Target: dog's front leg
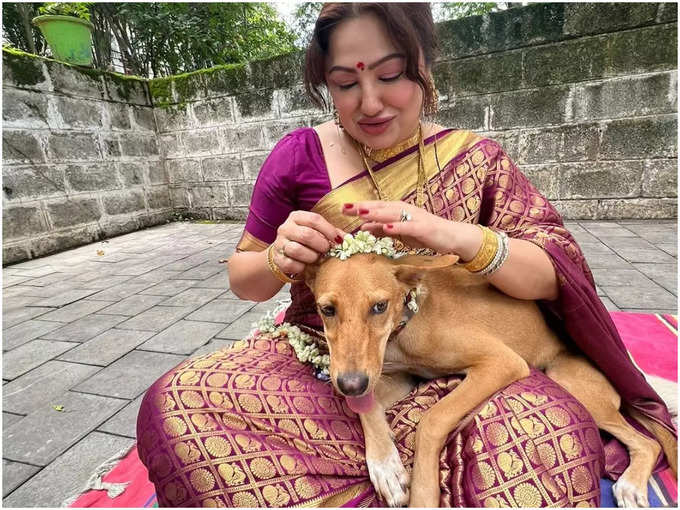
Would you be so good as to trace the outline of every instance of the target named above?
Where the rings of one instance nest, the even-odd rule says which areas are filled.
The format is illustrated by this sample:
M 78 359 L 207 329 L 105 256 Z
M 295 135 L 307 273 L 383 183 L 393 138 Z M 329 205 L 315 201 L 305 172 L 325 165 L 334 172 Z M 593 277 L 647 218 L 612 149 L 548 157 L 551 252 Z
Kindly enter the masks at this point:
M 441 451 L 450 433 L 464 416 L 500 389 L 529 374 L 529 368 L 518 355 L 514 360 L 495 360 L 502 362 L 488 363 L 469 368 L 465 378 L 454 390 L 430 408 L 422 417 L 418 425 L 416 435 L 416 448 L 411 482 L 409 507 L 439 507 L 440 499 L 439 474 L 439 459 Z
M 383 376 L 377 384 L 375 391 L 377 398 L 372 410 L 359 415 L 364 433 L 366 449 L 366 461 L 371 481 L 377 493 L 391 507 L 398 507 L 407 506 L 409 499 L 408 489 L 409 481 L 409 475 L 404 467 L 392 438 L 392 434 L 385 416 L 385 408 L 409 392 L 410 387 L 406 379 L 401 380 L 396 376 Z

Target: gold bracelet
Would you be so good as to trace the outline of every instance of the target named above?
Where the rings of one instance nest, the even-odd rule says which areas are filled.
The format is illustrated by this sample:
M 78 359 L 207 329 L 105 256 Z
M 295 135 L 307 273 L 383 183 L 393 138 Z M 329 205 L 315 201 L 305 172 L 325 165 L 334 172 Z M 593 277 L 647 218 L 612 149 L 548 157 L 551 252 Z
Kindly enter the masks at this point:
M 498 250 L 498 240 L 496 234 L 490 229 L 481 225 L 476 225 L 483 231 L 483 239 L 482 244 L 473 259 L 466 263 L 464 267 L 471 272 L 477 272 L 482 270 L 488 266 L 494 259 Z
M 272 250 L 274 246 L 273 242 L 267 249 L 267 258 L 268 268 L 276 278 L 280 281 L 284 283 L 298 283 L 303 281 L 303 278 L 298 279 L 292 278 L 284 273 L 275 263 L 273 259 L 273 254 Z

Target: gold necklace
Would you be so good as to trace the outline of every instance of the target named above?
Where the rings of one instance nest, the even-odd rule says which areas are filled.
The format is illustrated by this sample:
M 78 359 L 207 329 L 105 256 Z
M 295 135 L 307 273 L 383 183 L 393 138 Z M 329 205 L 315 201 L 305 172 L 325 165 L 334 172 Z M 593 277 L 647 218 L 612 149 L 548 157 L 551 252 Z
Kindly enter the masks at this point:
M 425 183 L 424 154 L 424 144 L 422 132 L 422 126 L 420 122 L 416 134 L 418 145 L 418 175 L 416 191 L 416 206 L 422 208 L 425 201 L 424 193 Z M 389 197 L 385 197 L 372 171 L 364 145 L 358 142 L 352 138 L 356 145 L 362 157 L 366 169 L 376 190 L 379 200 L 385 200 Z M 416 141 L 411 138 L 407 141 L 410 147 Z M 382 151 L 386 151 L 394 149 L 394 148 L 382 149 Z M 395 155 L 404 150 L 406 147 L 395 153 Z M 404 144 L 399 144 L 399 147 Z
M 402 142 L 394 146 L 380 149 L 372 148 L 364 144 L 361 145 L 367 157 L 376 162 L 381 163 L 397 155 L 417 143 L 421 135 L 420 122 L 418 127 L 410 137 Z

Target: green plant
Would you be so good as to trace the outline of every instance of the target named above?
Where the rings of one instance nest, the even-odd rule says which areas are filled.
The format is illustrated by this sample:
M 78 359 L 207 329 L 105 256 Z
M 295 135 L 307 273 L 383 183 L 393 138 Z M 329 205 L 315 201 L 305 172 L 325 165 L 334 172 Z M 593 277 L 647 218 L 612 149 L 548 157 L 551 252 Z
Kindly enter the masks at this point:
M 47 2 L 46 4 L 38 9 L 39 14 L 44 15 L 57 15 L 70 16 L 90 21 L 90 17 L 89 6 L 91 2 L 70 3 L 66 2 Z

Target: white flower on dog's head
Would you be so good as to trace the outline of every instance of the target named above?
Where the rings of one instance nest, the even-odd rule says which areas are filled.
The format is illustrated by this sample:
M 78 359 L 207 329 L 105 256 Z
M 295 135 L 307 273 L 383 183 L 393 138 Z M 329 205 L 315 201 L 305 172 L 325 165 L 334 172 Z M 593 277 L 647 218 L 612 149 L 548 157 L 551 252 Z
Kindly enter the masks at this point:
M 391 258 L 397 258 L 397 252 L 393 245 L 393 238 L 387 237 L 377 238 L 366 231 L 359 231 L 356 235 L 346 234 L 341 244 L 331 247 L 326 255 L 338 258 L 341 260 L 345 260 L 353 255 L 362 253 L 367 254 L 373 253 Z

